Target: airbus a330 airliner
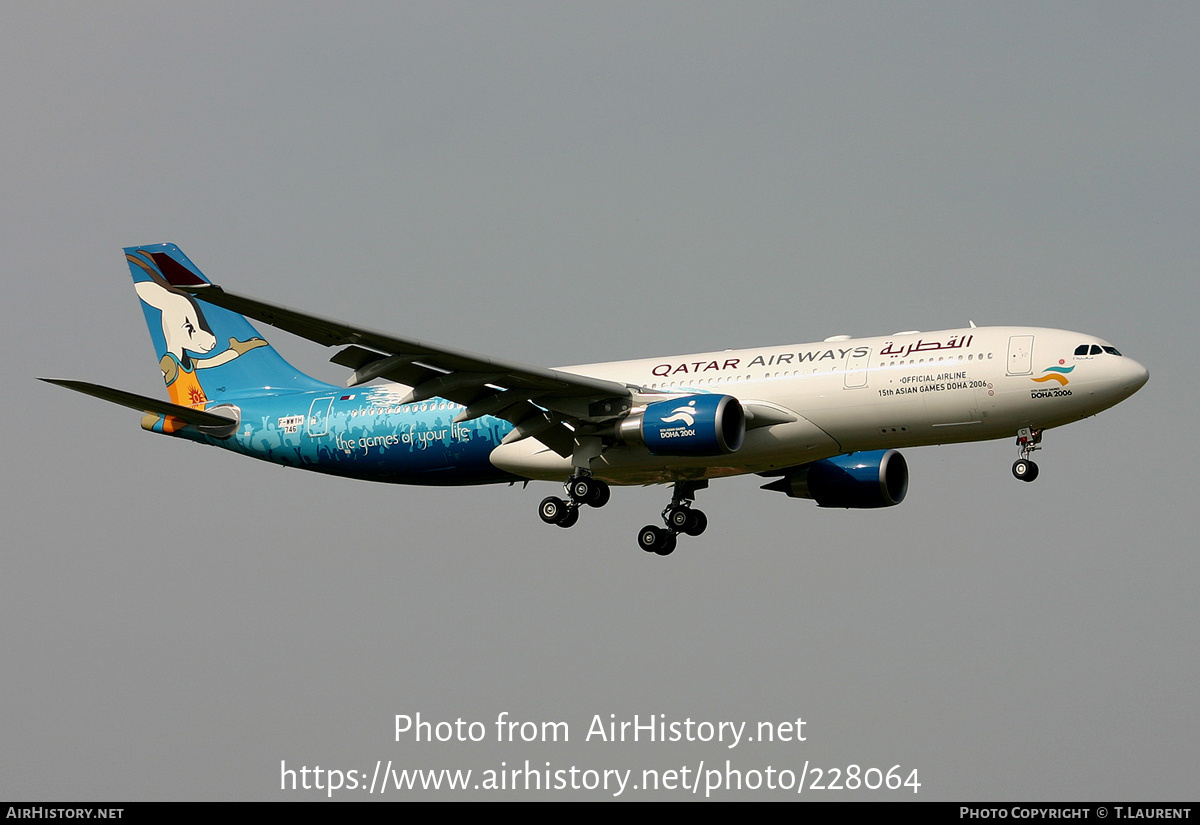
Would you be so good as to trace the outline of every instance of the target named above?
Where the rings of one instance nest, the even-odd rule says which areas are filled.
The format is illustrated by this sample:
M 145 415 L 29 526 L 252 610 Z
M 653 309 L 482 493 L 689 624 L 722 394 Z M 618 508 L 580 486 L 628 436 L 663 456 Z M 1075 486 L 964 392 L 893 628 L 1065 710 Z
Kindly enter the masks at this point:
M 693 498 L 712 479 L 752 473 L 773 479 L 763 487 L 827 507 L 870 508 L 899 504 L 908 490 L 908 467 L 896 448 L 1016 437 L 1019 455 L 1011 470 L 1016 478 L 1032 482 L 1039 469 L 1029 458 L 1046 430 L 1094 415 L 1132 395 L 1148 381 L 1148 370 L 1096 336 L 1054 329 L 1018 327 L 976 327 L 855 339 L 841 334 L 820 342 L 548 369 L 511 362 L 366 329 L 232 293 L 214 284 L 172 243 L 127 248 L 125 252 L 171 401 L 167 402 L 81 381 L 44 380 L 144 412 L 142 428 L 290 466 L 346 477 L 406 484 L 459 485 L 540 480 L 564 482 L 566 497 L 547 497 L 538 508 L 542 521 L 562 527 L 575 525 L 583 506 L 603 507 L 613 485 L 672 484 L 672 499 L 662 514 L 664 526 L 647 525 L 638 534 L 640 547 L 664 556 L 673 552 L 678 534 L 700 535 L 708 524 Z M 289 365 L 246 319 L 250 318 L 340 350 L 330 360 L 353 371 L 343 388 L 313 379 Z

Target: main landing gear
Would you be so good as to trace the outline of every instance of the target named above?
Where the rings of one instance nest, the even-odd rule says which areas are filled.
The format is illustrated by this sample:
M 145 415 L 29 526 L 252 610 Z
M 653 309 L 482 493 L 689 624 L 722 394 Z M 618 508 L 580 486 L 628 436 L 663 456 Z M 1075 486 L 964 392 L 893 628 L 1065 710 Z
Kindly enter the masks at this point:
M 1028 458 L 1036 450 L 1041 449 L 1039 445 L 1042 438 L 1042 433 L 1041 429 L 1024 428 L 1018 432 L 1016 443 L 1019 449 L 1019 458 L 1012 466 L 1012 472 L 1015 478 L 1030 483 L 1038 477 L 1038 465 Z
M 674 483 L 672 500 L 662 513 L 665 528 L 648 525 L 642 528 L 638 536 L 638 543 L 643 550 L 663 556 L 671 554 L 675 550 L 678 533 L 697 536 L 704 532 L 708 523 L 707 518 L 703 512 L 692 507 L 695 491 L 706 487 L 708 482 L 703 481 L 682 481 Z
M 648 525 L 639 532 L 638 543 L 643 550 L 663 556 L 669 555 L 674 551 L 679 533 L 698 537 L 708 526 L 707 515 L 692 506 L 695 492 L 708 486 L 707 480 L 674 482 L 671 503 L 661 512 L 665 527 Z M 564 484 L 568 499 L 551 496 L 543 499 L 539 507 L 539 516 L 546 523 L 568 528 L 577 523 L 581 506 L 602 507 L 610 500 L 610 489 L 607 483 L 578 471 Z
M 544 522 L 566 528 L 573 526 L 578 520 L 580 506 L 586 505 L 598 508 L 608 503 L 610 496 L 610 489 L 607 483 L 589 475 L 575 474 L 564 485 L 569 500 L 551 496 L 544 499 L 539 506 L 539 515 Z

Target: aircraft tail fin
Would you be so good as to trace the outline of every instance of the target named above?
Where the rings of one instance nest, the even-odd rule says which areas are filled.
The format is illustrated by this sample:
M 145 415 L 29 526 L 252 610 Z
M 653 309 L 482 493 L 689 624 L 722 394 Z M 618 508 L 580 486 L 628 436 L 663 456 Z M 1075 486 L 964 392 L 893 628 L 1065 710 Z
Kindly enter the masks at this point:
M 330 385 L 307 376 L 288 363 L 241 314 L 206 303 L 192 295 L 187 289 L 211 283 L 175 244 L 166 243 L 129 247 L 124 250 L 172 403 L 201 410 L 211 402 L 232 401 L 242 397 L 328 389 Z

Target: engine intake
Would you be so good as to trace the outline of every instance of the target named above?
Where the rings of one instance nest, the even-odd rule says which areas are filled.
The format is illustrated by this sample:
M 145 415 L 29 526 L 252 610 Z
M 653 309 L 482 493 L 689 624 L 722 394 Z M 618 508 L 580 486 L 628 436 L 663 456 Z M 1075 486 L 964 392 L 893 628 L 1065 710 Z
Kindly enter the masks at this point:
M 732 453 L 739 449 L 744 441 L 746 426 L 745 413 L 739 401 L 732 396 L 699 394 L 652 403 L 643 410 L 632 413 L 620 422 L 617 429 L 617 438 L 625 443 L 645 446 L 651 454 L 669 456 L 710 456 Z
M 814 499 L 820 507 L 858 508 L 862 509 L 893 506 L 903 501 L 908 489 L 908 473 L 906 461 L 896 450 L 858 452 L 831 458 L 794 468 L 781 478 L 762 488 L 784 492 L 788 497 Z

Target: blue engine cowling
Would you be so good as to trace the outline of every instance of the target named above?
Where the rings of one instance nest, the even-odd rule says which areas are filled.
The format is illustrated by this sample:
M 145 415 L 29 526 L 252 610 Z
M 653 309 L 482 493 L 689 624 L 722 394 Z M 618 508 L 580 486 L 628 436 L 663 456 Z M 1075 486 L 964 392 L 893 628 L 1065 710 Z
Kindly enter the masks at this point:
M 906 461 L 896 450 L 858 452 L 826 459 L 792 469 L 777 481 L 764 485 L 763 489 L 779 490 L 790 497 L 814 499 L 820 507 L 871 508 L 894 506 L 904 500 L 908 486 L 908 473 Z
M 699 394 L 652 403 L 643 410 L 631 414 L 621 421 L 617 429 L 617 438 L 626 443 L 644 445 L 653 455 L 680 456 L 709 456 L 733 453 L 741 447 L 745 434 L 745 413 L 737 398 L 725 395 Z

